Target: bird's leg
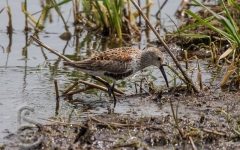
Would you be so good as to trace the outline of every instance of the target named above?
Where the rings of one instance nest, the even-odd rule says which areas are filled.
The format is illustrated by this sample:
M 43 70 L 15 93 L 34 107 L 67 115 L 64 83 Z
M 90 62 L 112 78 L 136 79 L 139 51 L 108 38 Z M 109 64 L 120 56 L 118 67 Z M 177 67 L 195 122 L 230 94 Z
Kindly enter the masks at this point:
M 97 76 L 92 76 L 92 78 L 100 82 L 106 86 L 108 90 L 109 97 L 111 97 L 111 94 L 112 92 L 110 84 L 107 82 L 105 82 L 96 77 Z
M 111 88 L 111 90 L 114 100 L 114 109 L 116 105 L 117 100 L 116 102 L 116 98 L 114 92 L 114 88 L 116 80 L 115 82 L 114 80 Z
M 112 93 L 114 100 L 114 108 L 116 105 L 116 97 L 114 93 L 114 89 L 115 83 L 117 81 L 113 81 L 112 87 L 108 82 L 104 82 L 95 76 L 92 76 L 92 78 L 102 83 L 107 87 L 109 96 L 110 98 Z
M 112 96 L 110 95 L 114 92 L 113 91 L 109 83 L 107 83 L 105 85 L 108 89 L 108 93 L 110 98 Z

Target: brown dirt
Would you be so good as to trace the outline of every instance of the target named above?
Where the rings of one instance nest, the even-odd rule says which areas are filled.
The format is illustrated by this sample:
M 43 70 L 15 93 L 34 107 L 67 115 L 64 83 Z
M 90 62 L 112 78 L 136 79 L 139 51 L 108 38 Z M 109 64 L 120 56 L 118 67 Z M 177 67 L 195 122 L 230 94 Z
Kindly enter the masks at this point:
M 149 99 L 145 96 L 136 96 L 120 99 L 121 102 L 117 104 L 116 108 L 131 103 L 131 108 L 126 114 L 110 113 L 95 113 L 100 108 L 93 107 L 88 111 L 88 117 L 81 118 L 82 121 L 76 123 L 74 119 L 71 120 L 71 124 L 69 127 L 66 122 L 56 122 L 44 125 L 44 132 L 45 136 L 40 145 L 36 149 L 46 149 L 50 147 L 53 149 L 173 149 L 192 149 L 194 146 L 199 149 L 240 149 L 239 131 L 239 115 L 240 101 L 239 93 L 226 93 L 207 90 L 198 94 L 190 94 L 182 92 L 177 92 L 170 94 L 156 95 Z M 9 143 L 6 148 L 17 148 L 20 143 L 15 134 L 10 134 L 7 138 L 14 142 Z M 153 107 L 159 108 L 151 115 L 139 115 L 137 111 L 147 111 Z M 37 133 L 39 138 L 41 134 L 38 129 Z M 175 115 L 176 119 L 174 119 L 173 110 Z M 28 133 L 28 138 L 32 135 Z

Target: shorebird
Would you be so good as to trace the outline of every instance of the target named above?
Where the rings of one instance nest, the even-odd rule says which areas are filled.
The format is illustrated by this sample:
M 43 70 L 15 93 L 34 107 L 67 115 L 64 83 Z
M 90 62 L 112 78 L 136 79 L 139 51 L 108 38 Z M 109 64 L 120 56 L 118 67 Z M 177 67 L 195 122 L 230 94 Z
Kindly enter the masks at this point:
M 113 83 L 112 86 L 108 83 L 104 84 L 108 88 L 108 92 L 109 96 L 113 95 L 114 101 L 114 108 L 116 105 L 116 98 L 114 92 L 114 87 L 117 80 L 120 80 L 133 74 L 149 66 L 156 66 L 159 68 L 163 75 L 165 81 L 168 87 L 168 82 L 163 66 L 164 55 L 163 54 L 158 48 L 150 47 L 145 50 L 141 50 L 131 47 L 123 47 L 119 48 L 116 48 L 112 49 L 102 52 L 95 56 L 91 58 L 80 61 L 72 62 L 66 62 L 62 63 L 66 66 L 69 66 L 80 70 L 86 73 L 94 78 L 97 76 L 104 77 L 112 79 Z
M 115 81 L 122 79 L 131 75 L 151 65 L 159 67 L 159 68 L 162 73 L 168 87 L 168 83 L 166 75 L 163 66 L 164 55 L 159 49 L 152 47 L 147 48 L 147 49 L 142 51 L 138 49 L 131 47 L 124 47 L 112 49 L 105 51 L 100 53 L 94 57 L 81 61 L 74 62 L 69 59 L 55 50 L 51 48 L 42 42 L 38 39 L 31 35 L 30 38 L 32 39 L 40 45 L 68 62 L 64 62 L 64 65 L 73 67 L 78 69 L 88 74 L 97 80 L 105 84 L 108 89 L 109 97 L 113 93 L 114 103 L 114 108 L 116 105 L 116 98 L 114 92 Z M 113 82 L 112 86 L 108 83 L 96 77 L 97 76 L 111 78 Z

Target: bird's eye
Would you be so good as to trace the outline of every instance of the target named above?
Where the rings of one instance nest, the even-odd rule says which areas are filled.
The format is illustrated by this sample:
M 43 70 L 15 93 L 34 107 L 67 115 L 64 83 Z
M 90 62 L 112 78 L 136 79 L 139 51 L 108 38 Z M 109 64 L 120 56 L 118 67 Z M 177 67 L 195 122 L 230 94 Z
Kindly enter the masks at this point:
M 161 58 L 161 57 L 157 57 L 157 58 L 160 62 Z

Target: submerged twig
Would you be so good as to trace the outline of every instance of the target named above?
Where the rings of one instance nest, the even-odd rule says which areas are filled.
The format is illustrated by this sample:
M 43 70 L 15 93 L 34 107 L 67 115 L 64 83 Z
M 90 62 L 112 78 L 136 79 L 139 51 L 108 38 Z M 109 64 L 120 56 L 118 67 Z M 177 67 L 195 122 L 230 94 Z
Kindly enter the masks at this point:
M 143 88 L 142 89 L 142 84 L 141 86 L 137 83 L 134 84 L 137 85 L 140 89 L 140 93 L 142 93 L 142 90 L 151 96 L 152 95 Z
M 78 80 L 78 83 L 81 83 L 95 88 L 99 89 L 103 91 L 108 92 L 108 89 L 102 86 L 91 83 L 86 81 L 80 80 Z M 115 91 L 115 95 L 119 96 L 122 94 L 120 94 L 116 92 Z
M 4 47 L 0 45 L 1 49 L 2 47 L 3 53 L 5 53 L 5 51 Z
M 106 92 L 108 92 L 108 89 L 102 86 L 95 84 L 85 81 L 81 80 L 79 80 L 73 84 L 70 88 L 63 93 L 63 95 L 71 95 L 81 92 L 88 90 L 92 88 L 96 88 Z M 73 88 L 79 84 L 80 83 L 87 85 L 88 86 L 82 89 L 77 90 L 72 92 L 70 92 Z M 116 96 L 121 96 L 123 92 L 119 93 L 118 91 L 114 91 Z
M 93 89 L 95 87 L 87 86 L 81 89 L 76 90 L 65 94 L 70 95 L 71 95 L 75 94 L 86 91 L 90 89 Z M 63 93 L 63 95 L 64 95 L 64 94 Z
M 59 92 L 58 87 L 57 80 L 54 80 L 55 89 L 56 93 L 56 99 L 60 98 L 59 97 Z
M 0 14 L 4 9 L 3 7 L 0 11 Z
M 92 76 L 94 79 L 100 82 L 105 85 L 108 83 L 109 82 L 107 82 L 103 79 L 100 77 L 96 76 Z M 125 94 L 125 93 L 118 89 L 117 90 L 114 86 L 114 91 L 121 94 Z
M 160 20 L 159 15 L 163 7 L 164 7 L 168 0 L 165 0 L 162 5 L 157 12 L 156 15 L 155 15 L 158 20 Z

